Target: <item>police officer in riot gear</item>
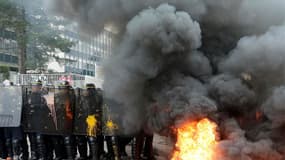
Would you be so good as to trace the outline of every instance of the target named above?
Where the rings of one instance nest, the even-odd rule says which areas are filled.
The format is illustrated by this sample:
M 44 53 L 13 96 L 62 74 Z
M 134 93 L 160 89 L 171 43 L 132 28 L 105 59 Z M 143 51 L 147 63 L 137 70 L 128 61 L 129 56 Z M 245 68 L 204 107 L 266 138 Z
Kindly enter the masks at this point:
M 41 90 L 42 86 L 42 81 L 38 81 L 32 84 L 32 90 L 30 95 L 28 95 L 28 99 L 26 103 L 27 103 L 25 108 L 26 118 L 26 123 L 28 123 L 29 132 L 28 135 L 30 141 L 31 151 L 31 159 L 43 160 L 47 160 L 47 156 L 46 147 L 44 141 L 44 135 L 41 133 L 47 128 L 54 128 L 54 126 L 52 122 L 52 118 L 50 116 L 50 111 L 47 105 L 47 103 L 42 94 Z
M 79 156 L 78 160 L 83 160 L 87 159 L 87 154 L 88 156 L 87 149 L 87 140 L 86 131 L 86 127 L 85 123 L 88 112 L 87 114 L 87 107 L 89 106 L 81 106 L 83 105 L 82 101 L 84 100 L 82 97 L 84 94 L 82 90 L 83 89 L 77 88 L 75 89 L 76 99 L 76 109 L 74 114 L 75 118 L 74 125 L 74 130 L 76 135 L 76 146 L 78 150 Z M 76 133 L 79 132 L 81 133 Z
M 110 111 L 109 112 L 110 107 L 113 109 L 121 109 L 117 106 L 121 106 L 118 103 L 110 99 L 104 99 L 103 110 L 104 114 L 103 118 L 104 124 L 104 135 L 106 142 L 108 152 L 105 154 L 103 158 L 107 160 L 110 159 L 116 160 L 120 160 L 121 159 L 120 155 L 120 151 L 118 143 L 119 143 L 118 131 L 119 128 L 117 123 L 119 122 L 117 118 L 116 122 L 111 119 L 117 117 L 118 116 L 112 117 Z M 115 113 L 116 111 L 114 110 L 111 112 Z M 103 95 L 102 93 L 101 91 L 101 95 Z
M 63 155 L 64 159 L 68 159 L 70 160 L 74 159 L 76 154 L 74 142 L 74 137 L 72 136 L 73 118 L 73 111 L 75 103 L 75 96 L 74 91 L 67 81 L 63 81 L 59 86 L 59 91 L 55 96 L 56 109 L 57 121 L 57 127 L 59 131 L 63 134 L 64 146 L 66 155 Z
M 98 160 L 100 157 L 104 152 L 104 138 L 102 134 L 102 108 L 103 98 L 99 91 L 97 90 L 95 85 L 93 84 L 87 84 L 86 87 L 88 92 L 88 96 L 91 97 L 91 102 L 88 103 L 91 103 L 89 110 L 89 115 L 93 115 L 94 114 L 97 120 L 97 126 L 96 137 L 88 136 L 88 142 L 91 149 L 91 155 L 93 160 Z M 92 105 L 92 103 L 95 103 L 95 105 Z M 94 97 L 93 100 L 92 102 L 92 97 Z
M 47 98 L 49 111 L 50 111 L 48 118 L 49 119 L 45 125 L 43 129 L 45 134 L 44 136 L 44 140 L 46 151 L 46 159 L 49 160 L 54 160 L 52 159 L 59 160 L 64 159 L 66 156 L 64 145 L 64 140 L 60 133 L 57 133 L 57 118 L 56 114 L 55 109 L 54 95 L 55 89 L 53 85 L 48 85 L 50 86 L 46 86 L 42 87 L 42 92 L 45 98 Z
M 5 146 L 7 153 L 7 159 L 19 160 L 20 159 L 21 149 L 21 142 L 23 138 L 23 132 L 21 127 L 8 127 L 4 128 Z M 6 85 L 6 87 L 9 87 L 13 85 L 13 83 L 8 84 L 10 85 Z
M 94 88 L 96 88 L 96 93 L 95 91 L 94 91 L 96 94 L 96 99 L 97 103 L 96 110 L 96 114 L 98 118 L 98 130 L 96 138 L 97 139 L 98 153 L 98 157 L 100 157 L 105 153 L 104 148 L 104 143 L 103 126 L 103 91 L 99 88 L 97 88 L 96 87 L 94 84 Z M 92 89 L 92 85 L 91 83 L 91 87 Z
M 77 123 L 81 123 L 82 128 L 83 132 L 87 133 L 87 140 L 85 136 L 77 136 L 77 144 L 81 159 L 86 159 L 87 153 L 87 149 L 86 145 L 88 140 L 88 142 L 90 150 L 90 158 L 93 160 L 98 160 L 103 151 L 104 140 L 101 133 L 101 128 L 102 110 L 100 104 L 100 100 L 99 95 L 98 95 L 94 84 L 87 84 L 85 90 L 79 90 L 78 103 L 77 109 L 75 115 L 77 118 L 75 119 L 81 119 L 78 121 L 76 121 L 75 128 L 80 128 Z

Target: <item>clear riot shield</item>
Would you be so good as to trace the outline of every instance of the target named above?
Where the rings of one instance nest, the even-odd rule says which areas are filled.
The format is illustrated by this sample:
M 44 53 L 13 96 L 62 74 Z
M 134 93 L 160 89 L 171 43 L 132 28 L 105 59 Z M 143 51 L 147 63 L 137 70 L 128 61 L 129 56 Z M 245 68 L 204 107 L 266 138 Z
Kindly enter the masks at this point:
M 101 129 L 102 115 L 101 116 L 102 111 L 101 107 L 98 102 L 98 95 L 96 91 L 96 89 L 77 89 L 75 91 L 76 99 L 75 112 L 74 117 L 75 115 L 74 122 L 74 129 L 73 131 L 75 135 L 82 135 L 95 136 L 101 133 Z
M 18 86 L 9 86 L 7 87 L 0 87 L 0 127 L 17 127 L 19 126 L 21 122 L 22 102 L 22 88 Z
M 54 110 L 54 88 L 50 87 L 51 88 L 38 89 L 31 86 L 25 86 L 24 88 L 23 86 L 24 95 L 23 93 L 24 97 L 23 114 L 22 125 L 25 131 L 28 132 L 34 132 L 41 133 L 45 134 L 54 133 L 55 131 L 56 126 L 55 119 L 56 118 Z

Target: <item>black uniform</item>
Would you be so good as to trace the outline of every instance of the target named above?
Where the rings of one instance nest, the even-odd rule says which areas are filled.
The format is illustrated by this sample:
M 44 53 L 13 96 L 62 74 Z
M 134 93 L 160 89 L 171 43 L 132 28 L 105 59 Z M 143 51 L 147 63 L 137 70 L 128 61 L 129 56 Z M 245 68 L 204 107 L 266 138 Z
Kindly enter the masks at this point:
M 80 155 L 80 156 L 83 160 L 87 155 L 87 149 L 86 142 L 88 141 L 89 146 L 90 150 L 90 156 L 93 160 L 97 160 L 104 151 L 103 148 L 104 143 L 104 139 L 101 132 L 102 111 L 100 101 L 99 95 L 97 93 L 95 86 L 92 84 L 88 84 L 86 90 L 78 90 L 77 103 L 75 115 L 76 118 L 74 127 L 75 132 L 83 136 L 77 136 L 77 144 Z M 86 121 L 88 117 L 92 119 L 96 120 L 96 129 L 94 128 L 90 128 L 90 133 L 86 130 L 88 130 L 88 126 L 86 122 Z M 86 138 L 86 137 L 86 136 L 83 135 L 87 135 L 87 140 Z
M 153 134 L 145 133 L 144 131 L 140 131 L 142 132 L 139 132 L 135 138 L 134 137 L 132 148 L 132 156 L 134 160 L 140 160 L 141 158 L 142 153 L 144 158 L 145 159 L 152 160 L 156 159 L 154 158 L 153 149 Z
M 0 158 L 5 159 L 7 158 L 7 153 L 5 144 L 4 129 L 5 128 L 0 128 Z
M 24 110 L 25 114 L 24 121 L 25 129 L 28 133 L 29 141 L 30 139 L 31 153 L 31 159 L 48 159 L 47 155 L 46 145 L 44 141 L 45 140 L 45 136 L 43 133 L 47 130 L 54 130 L 55 126 L 52 119 L 50 111 L 47 105 L 47 103 L 40 90 L 36 91 L 31 92 L 31 94 L 27 96 L 28 98 L 26 102 Z
M 55 96 L 56 113 L 57 117 L 57 129 L 59 133 L 63 135 L 63 142 L 65 150 L 65 154 L 64 154 L 59 157 L 64 157 L 64 159 L 74 159 L 76 155 L 75 147 L 74 136 L 72 136 L 73 122 L 74 109 L 75 101 L 75 97 L 74 90 L 69 86 L 62 86 L 59 90 L 59 91 Z M 57 154 L 63 151 L 56 150 Z
M 86 126 L 86 122 L 87 110 L 86 106 L 82 106 L 82 102 L 81 101 L 85 99 L 80 96 L 84 94 L 82 93 L 82 89 L 77 88 L 75 91 L 76 97 L 75 110 L 74 117 L 75 115 L 74 126 L 74 133 L 76 136 L 76 146 L 78 150 L 79 154 L 79 159 L 83 159 L 81 160 L 87 159 L 87 154 L 88 156 L 87 149 L 87 145 Z
M 23 132 L 21 128 L 19 127 L 9 127 L 5 128 L 4 127 L 4 132 L 5 136 L 4 136 L 6 140 L 5 143 L 6 143 L 7 155 L 8 157 L 12 157 L 13 159 L 14 160 L 18 160 L 21 153 L 21 143 L 23 136 Z

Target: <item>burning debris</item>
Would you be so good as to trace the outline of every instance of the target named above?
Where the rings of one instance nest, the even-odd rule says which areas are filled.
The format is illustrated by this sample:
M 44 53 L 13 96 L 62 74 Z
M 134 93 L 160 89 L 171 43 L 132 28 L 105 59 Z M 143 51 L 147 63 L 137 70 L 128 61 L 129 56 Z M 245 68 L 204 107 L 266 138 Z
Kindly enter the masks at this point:
M 201 121 L 195 122 L 186 123 L 181 126 L 177 129 L 177 140 L 176 144 L 177 150 L 175 151 L 171 160 L 211 160 L 214 158 L 215 152 L 214 148 L 217 143 L 217 138 L 216 131 L 217 125 L 207 119 L 202 119 Z
M 283 85 L 285 74 L 285 47 L 283 43 L 285 36 L 284 14 L 285 6 L 285 1 L 281 0 L 229 0 L 225 1 L 217 0 L 150 0 L 146 1 L 138 0 L 121 1 L 113 0 L 63 0 L 55 2 L 55 9 L 65 16 L 77 21 L 84 32 L 95 33 L 109 25 L 115 26 L 120 32 L 119 37 L 120 41 L 114 55 L 105 62 L 105 82 L 104 87 L 106 96 L 124 107 L 120 111 L 120 131 L 126 134 L 134 133 L 143 129 L 165 135 L 173 135 L 173 130 L 177 130 L 177 150 L 174 154 L 173 160 L 185 160 L 181 154 L 183 145 L 179 143 L 184 134 L 192 134 L 191 130 L 196 130 L 197 134 L 202 136 L 207 130 L 200 131 L 198 126 L 207 118 L 211 119 L 210 126 L 217 126 L 220 139 L 209 143 L 215 145 L 212 159 L 209 151 L 207 157 L 197 159 L 202 160 L 280 160 L 285 158 L 285 144 L 283 139 L 285 122 L 283 102 L 285 89 Z M 186 139 L 191 141 L 191 137 Z M 195 150 L 191 150 L 192 154 Z

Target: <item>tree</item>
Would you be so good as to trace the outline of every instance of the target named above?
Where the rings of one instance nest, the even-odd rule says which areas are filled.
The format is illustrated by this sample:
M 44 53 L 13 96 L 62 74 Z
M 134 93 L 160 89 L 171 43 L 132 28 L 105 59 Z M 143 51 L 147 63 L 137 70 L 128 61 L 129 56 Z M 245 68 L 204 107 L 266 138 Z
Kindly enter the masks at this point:
M 2 74 L 4 79 L 9 79 L 9 67 L 5 66 L 0 66 L 0 74 Z
M 59 25 L 63 25 L 67 24 L 61 19 L 54 16 L 50 16 L 46 15 L 46 11 L 43 8 L 41 3 L 44 1 L 40 0 L 33 0 L 33 6 L 29 5 L 28 13 L 26 14 L 27 20 L 32 24 L 28 26 L 28 32 L 29 36 L 28 43 L 28 57 L 30 57 L 26 64 L 27 64 L 28 69 L 35 69 L 44 68 L 45 62 L 47 62 L 50 57 L 54 57 L 59 63 L 65 60 L 56 54 L 57 49 L 62 52 L 68 53 L 73 44 L 72 42 L 66 39 L 61 36 L 62 34 L 60 30 L 56 28 Z M 29 2 L 29 0 L 26 0 L 26 2 Z
M 0 0 L 0 29 L 9 29 L 15 31 L 16 35 L 16 40 L 18 44 L 19 62 L 19 72 L 25 74 L 26 68 L 31 69 L 36 69 L 44 67 L 50 56 L 54 56 L 58 61 L 62 60 L 55 54 L 50 54 L 55 52 L 57 50 L 64 52 L 69 52 L 69 51 L 73 44 L 72 42 L 64 38 L 60 35 L 59 31 L 52 28 L 52 21 L 45 14 L 44 10 L 40 7 L 35 7 L 31 10 L 25 10 L 24 5 L 20 6 L 10 0 Z M 34 5 L 37 1 L 33 1 Z

